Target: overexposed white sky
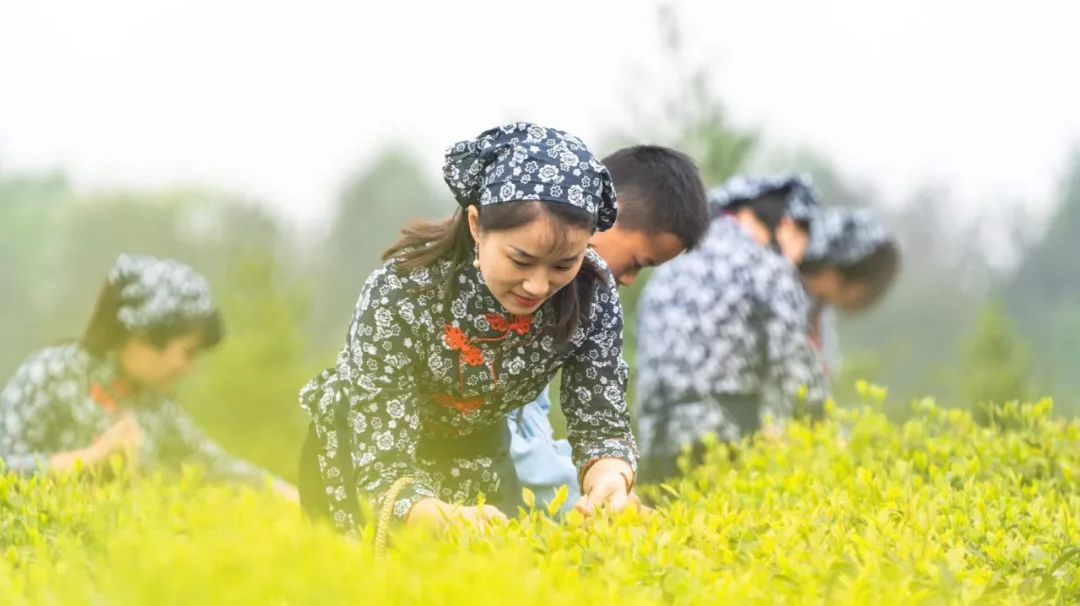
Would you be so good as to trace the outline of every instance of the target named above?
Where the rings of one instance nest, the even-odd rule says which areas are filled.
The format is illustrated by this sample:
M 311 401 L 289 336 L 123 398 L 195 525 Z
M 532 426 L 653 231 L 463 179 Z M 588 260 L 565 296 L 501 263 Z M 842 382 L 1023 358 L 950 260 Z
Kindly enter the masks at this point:
M 253 194 L 306 224 L 325 216 L 346 176 L 390 140 L 412 144 L 436 176 L 444 146 L 508 119 L 528 119 L 568 130 L 588 141 L 627 121 L 629 105 L 657 103 L 666 87 L 655 0 L 430 1 L 222 0 L 0 0 L 0 170 L 63 168 L 80 187 L 206 183 Z M 870 184 L 896 201 L 927 182 L 949 185 L 964 213 L 1004 200 L 1024 199 L 1042 208 L 1054 192 L 1068 151 L 1080 142 L 1080 80 L 1075 76 L 1080 49 L 1080 3 L 1070 1 L 876 0 L 728 0 L 677 3 L 690 60 L 708 66 L 715 87 L 738 124 L 761 129 L 770 144 L 811 146 L 830 156 L 843 173 Z

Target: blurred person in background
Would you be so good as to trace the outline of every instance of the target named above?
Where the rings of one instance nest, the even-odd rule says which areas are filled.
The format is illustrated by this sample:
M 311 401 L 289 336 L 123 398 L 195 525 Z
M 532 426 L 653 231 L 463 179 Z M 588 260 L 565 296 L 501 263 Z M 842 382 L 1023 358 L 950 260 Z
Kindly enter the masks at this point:
M 106 280 L 82 340 L 44 349 L 30 356 L 0 393 L 0 459 L 7 471 L 21 474 L 56 473 L 77 469 L 101 470 L 114 454 L 126 457 L 130 466 L 137 471 L 178 471 L 182 463 L 203 466 L 209 478 L 260 485 L 267 481 L 268 473 L 228 453 L 204 435 L 171 395 L 175 383 L 189 372 L 199 353 L 222 340 L 222 320 L 212 301 L 207 281 L 191 268 L 174 260 L 135 255 L 121 255 Z M 273 485 L 286 499 L 299 500 L 294 487 L 278 478 Z
M 703 451 L 702 439 L 708 432 L 731 444 L 760 430 L 766 410 L 778 419 L 819 414 L 829 392 L 820 357 L 811 342 L 811 303 L 797 268 L 809 249 L 811 222 L 821 206 L 809 179 L 799 174 L 750 178 L 737 176 L 709 194 L 714 217 L 701 245 L 655 271 L 644 290 L 638 309 L 637 401 L 639 435 L 642 451 L 642 479 L 657 482 L 678 474 L 677 461 L 685 445 L 690 447 L 698 459 Z
M 897 244 L 886 228 L 868 210 L 851 208 L 824 207 L 814 217 L 811 228 L 811 239 L 806 253 L 799 265 L 804 284 L 812 299 L 810 321 L 811 341 L 821 354 L 828 376 L 839 367 L 838 340 L 836 336 L 834 308 L 849 314 L 864 313 L 880 302 L 895 280 L 900 268 L 900 252 Z

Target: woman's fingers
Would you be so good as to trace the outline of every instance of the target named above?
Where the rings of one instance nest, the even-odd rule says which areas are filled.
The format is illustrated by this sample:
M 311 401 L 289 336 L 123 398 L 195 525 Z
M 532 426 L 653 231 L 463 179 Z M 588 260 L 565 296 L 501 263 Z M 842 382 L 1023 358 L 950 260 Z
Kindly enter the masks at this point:
M 636 509 L 640 512 L 646 514 L 650 514 L 654 512 L 653 508 L 645 505 L 641 498 L 634 492 L 632 490 L 628 497 L 628 506 Z
M 481 529 L 485 528 L 496 521 L 503 522 L 507 521 L 507 517 L 498 508 L 488 505 L 482 506 L 473 506 L 461 507 L 457 509 L 458 514 L 454 520 L 460 524 L 472 525 Z
M 629 504 L 624 484 L 620 489 L 612 491 L 606 503 L 607 506 L 615 513 L 619 513 L 625 510 Z
M 118 437 L 118 450 L 122 450 L 127 457 L 134 457 L 139 449 L 143 440 L 143 432 L 133 415 L 128 414 L 120 423 L 121 432 Z
M 607 473 L 600 477 L 592 484 L 590 491 L 575 504 L 575 509 L 586 516 L 594 515 L 599 508 L 606 508 L 615 513 L 625 510 L 630 504 L 630 499 L 626 492 L 625 480 L 620 473 Z
M 481 510 L 481 515 L 485 520 L 492 521 L 508 521 L 507 516 L 500 510 L 496 507 L 489 505 L 484 505 Z
M 300 503 L 300 498 L 298 490 L 295 486 L 282 480 L 276 480 L 274 483 L 274 489 L 277 494 L 286 501 L 293 503 Z
M 95 442 L 95 445 L 102 454 L 106 458 L 117 450 L 121 449 L 126 435 L 130 432 L 130 425 L 127 421 L 127 417 L 110 426 Z
M 594 509 L 601 507 L 610 499 L 613 488 L 606 475 L 594 483 L 592 489 L 587 495 L 588 504 Z

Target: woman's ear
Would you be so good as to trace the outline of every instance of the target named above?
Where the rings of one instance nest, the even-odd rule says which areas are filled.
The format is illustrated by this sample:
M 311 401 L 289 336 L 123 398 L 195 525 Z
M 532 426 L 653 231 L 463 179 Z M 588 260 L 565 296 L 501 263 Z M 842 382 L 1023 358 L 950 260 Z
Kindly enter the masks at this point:
M 479 242 L 480 231 L 479 220 L 479 213 L 478 206 L 474 204 L 467 207 L 466 211 L 470 234 L 475 242 Z

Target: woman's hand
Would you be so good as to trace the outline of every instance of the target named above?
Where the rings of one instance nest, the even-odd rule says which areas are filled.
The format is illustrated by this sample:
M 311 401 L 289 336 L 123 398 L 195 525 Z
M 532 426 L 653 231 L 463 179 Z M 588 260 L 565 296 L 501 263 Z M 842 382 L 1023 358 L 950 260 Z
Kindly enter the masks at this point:
M 122 418 L 95 441 L 91 448 L 93 460 L 97 464 L 105 463 L 114 454 L 120 454 L 129 460 L 134 460 L 142 443 L 144 435 L 134 416 L 130 413 L 126 413 Z
M 767 442 L 779 442 L 783 435 L 783 427 L 774 422 L 766 422 L 761 429 L 761 434 Z
M 49 469 L 57 473 L 74 469 L 79 460 L 88 467 L 95 468 L 104 465 L 113 454 L 120 454 L 133 461 L 143 440 L 143 433 L 136 420 L 131 414 L 127 413 L 89 446 L 78 450 L 59 453 L 52 456 L 49 461 Z
M 278 479 L 273 482 L 272 488 L 278 496 L 291 503 L 298 504 L 300 500 L 298 489 L 292 484 L 283 480 Z
M 96 455 L 92 452 L 92 446 L 88 448 L 72 451 L 58 453 L 51 456 L 48 462 L 48 471 L 55 474 L 63 473 L 71 470 L 75 468 L 78 461 L 82 461 L 84 465 L 91 466 L 96 466 L 97 462 L 93 459 Z
M 465 506 L 453 505 L 434 498 L 426 498 L 415 503 L 408 516 L 406 524 L 413 525 L 429 524 L 439 528 L 444 528 L 450 525 L 469 525 L 484 527 L 496 521 L 506 522 L 507 518 L 500 510 L 491 505 L 475 506 Z
M 583 496 L 575 506 L 576 510 L 587 516 L 593 515 L 599 508 L 605 508 L 617 514 L 632 504 L 629 489 L 635 474 L 629 464 L 620 459 L 607 458 L 598 460 L 590 466 L 583 480 Z
M 645 515 L 649 515 L 655 512 L 651 507 L 644 504 L 641 498 L 632 490 L 628 496 L 629 503 L 630 507 L 635 509 Z

